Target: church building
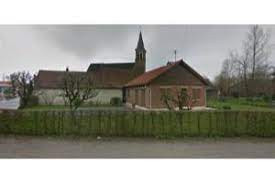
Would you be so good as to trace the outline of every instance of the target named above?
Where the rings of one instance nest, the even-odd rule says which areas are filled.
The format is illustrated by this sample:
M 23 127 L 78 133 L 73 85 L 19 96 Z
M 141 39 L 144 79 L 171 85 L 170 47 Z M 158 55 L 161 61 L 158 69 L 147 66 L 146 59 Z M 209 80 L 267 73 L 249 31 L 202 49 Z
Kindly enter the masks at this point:
M 78 74 L 85 74 L 89 73 L 94 79 L 95 85 L 99 92 L 98 96 L 92 100 L 95 102 L 102 103 L 109 103 L 112 97 L 118 97 L 122 99 L 122 101 L 130 106 L 135 106 L 146 109 L 166 108 L 161 100 L 161 91 L 166 90 L 171 90 L 171 94 L 175 96 L 174 90 L 179 88 L 184 89 L 194 98 L 194 106 L 206 106 L 206 90 L 207 83 L 204 78 L 182 60 L 171 62 L 164 66 L 146 72 L 146 51 L 141 32 L 140 32 L 136 49 L 135 50 L 135 61 L 127 63 L 91 63 L 86 72 L 75 72 Z M 35 90 L 38 94 L 40 104 L 47 104 L 47 100 L 52 99 L 54 104 L 63 104 L 64 102 L 60 95 L 62 91 L 62 84 L 66 71 L 58 71 L 40 70 L 35 80 Z
M 146 63 L 146 52 L 141 32 L 140 31 L 137 46 L 135 50 L 135 62 L 121 63 L 91 63 L 87 70 L 91 75 L 94 79 L 95 85 L 99 92 L 98 96 L 93 99 L 94 102 L 99 103 L 109 103 L 112 97 L 118 97 L 124 100 L 125 98 L 124 85 L 134 78 L 144 73 L 145 73 Z M 35 80 L 35 92 L 39 98 L 39 104 L 46 104 L 50 102 L 56 104 L 63 104 L 64 102 L 63 98 L 60 95 L 62 91 L 63 78 L 64 78 L 66 71 L 58 71 L 44 70 L 40 70 Z M 73 72 L 79 74 L 86 74 L 86 72 Z

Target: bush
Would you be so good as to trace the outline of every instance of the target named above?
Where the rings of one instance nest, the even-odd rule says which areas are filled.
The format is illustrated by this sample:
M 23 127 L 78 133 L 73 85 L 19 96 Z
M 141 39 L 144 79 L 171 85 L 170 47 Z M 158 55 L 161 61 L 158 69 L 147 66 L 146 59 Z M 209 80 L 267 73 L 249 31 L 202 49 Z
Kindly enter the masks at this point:
M 266 95 L 263 96 L 263 101 L 266 102 L 270 102 L 271 101 L 271 97 Z
M 27 107 L 31 107 L 36 106 L 39 104 L 39 100 L 37 96 L 33 95 L 32 95 L 29 100 L 27 106 Z
M 237 92 L 233 92 L 232 95 L 234 98 L 239 98 L 239 93 Z
M 201 136 L 213 137 L 242 136 L 275 137 L 275 112 L 245 111 L 213 111 L 183 112 L 174 111 L 166 112 L 149 112 L 139 111 L 135 112 L 117 111 L 97 111 L 77 110 L 73 119 L 69 111 L 7 111 L 0 114 L 0 134 L 44 135 L 69 136 L 110 136 L 127 137 L 132 136 L 143 137 L 172 138 L 170 137 Z
M 231 110 L 231 106 L 225 105 L 222 107 L 224 110 Z
M 253 102 L 253 98 L 249 97 L 247 97 L 246 100 L 248 102 Z
M 117 97 L 113 97 L 112 99 L 111 97 L 110 104 L 113 106 L 121 106 L 122 105 L 122 101 L 121 98 Z

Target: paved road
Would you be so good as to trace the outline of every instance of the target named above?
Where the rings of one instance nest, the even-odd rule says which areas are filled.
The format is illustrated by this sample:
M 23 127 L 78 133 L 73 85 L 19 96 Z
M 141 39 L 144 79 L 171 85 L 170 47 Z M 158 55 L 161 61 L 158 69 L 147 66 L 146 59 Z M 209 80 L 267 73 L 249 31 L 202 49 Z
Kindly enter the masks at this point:
M 252 138 L 238 139 L 240 138 L 228 139 L 187 139 L 165 140 L 149 139 L 121 138 L 107 139 L 105 138 L 98 140 L 94 138 L 78 139 L 68 138 L 64 139 L 56 138 L 32 137 L 28 137 L 0 136 L 0 158 L 275 158 L 275 139 L 262 139 Z

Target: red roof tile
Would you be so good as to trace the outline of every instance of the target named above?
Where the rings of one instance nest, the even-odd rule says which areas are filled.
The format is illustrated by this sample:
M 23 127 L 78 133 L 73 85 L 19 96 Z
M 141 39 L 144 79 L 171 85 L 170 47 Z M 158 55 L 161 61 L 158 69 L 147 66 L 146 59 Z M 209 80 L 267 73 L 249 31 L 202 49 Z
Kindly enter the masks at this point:
M 201 75 L 199 74 L 182 60 L 178 60 L 180 61 L 172 62 L 167 62 L 169 63 L 165 66 L 160 67 L 144 73 L 144 74 L 141 75 L 132 80 L 125 85 L 126 87 L 135 86 L 140 86 L 148 84 L 159 76 L 172 68 L 177 65 L 182 64 L 183 66 L 184 67 L 197 77 L 205 84 L 207 85 L 207 83 Z
M 129 80 L 130 71 L 125 69 L 109 68 L 102 68 L 94 71 L 84 72 L 74 72 L 68 71 L 71 73 L 82 75 L 84 75 L 88 74 L 93 80 L 96 87 L 101 88 L 122 88 Z M 66 71 L 56 71 L 44 70 L 40 70 L 35 80 L 35 89 L 58 89 L 62 88 L 63 82 L 63 80 L 65 76 Z
M 34 83 L 35 85 L 35 89 L 58 89 L 62 88 L 63 84 L 64 76 L 65 78 L 66 71 L 60 71 L 44 70 L 40 70 L 36 78 Z M 82 72 L 68 71 L 71 73 L 79 75 L 83 75 L 87 73 L 86 72 Z

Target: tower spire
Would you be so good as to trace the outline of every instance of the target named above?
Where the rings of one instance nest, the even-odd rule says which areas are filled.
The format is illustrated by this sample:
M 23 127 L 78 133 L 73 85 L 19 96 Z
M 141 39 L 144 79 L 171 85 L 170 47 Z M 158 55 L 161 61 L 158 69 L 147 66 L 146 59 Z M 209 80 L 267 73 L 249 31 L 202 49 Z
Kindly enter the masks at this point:
M 137 46 L 135 50 L 136 54 L 135 61 L 135 65 L 133 69 L 133 70 L 132 74 L 134 78 L 135 77 L 144 73 L 145 72 L 146 64 L 146 49 L 144 48 L 144 44 L 141 31 L 140 30 Z
M 142 33 L 140 29 L 139 37 L 137 45 L 136 50 L 141 50 L 139 51 L 144 50 L 145 50 L 144 45 L 143 38 L 142 37 Z

